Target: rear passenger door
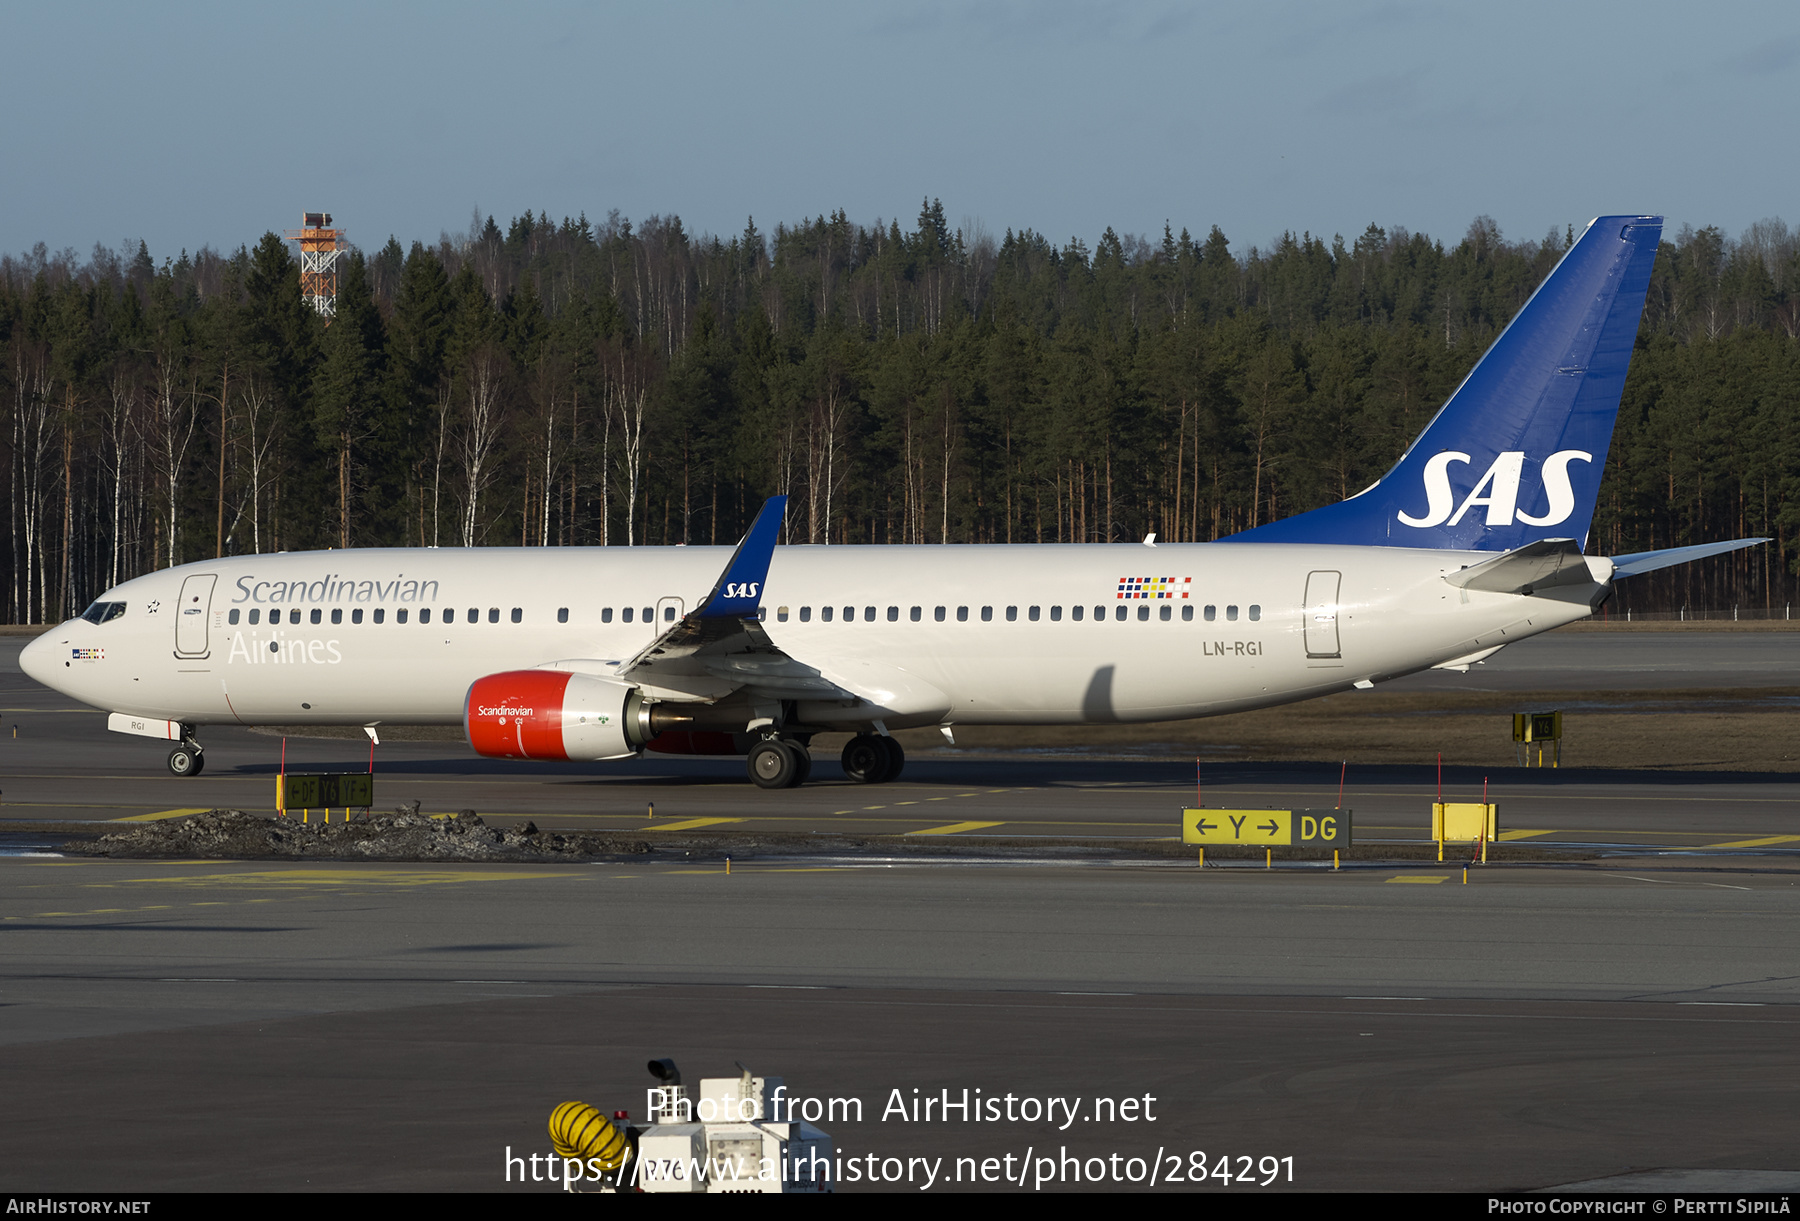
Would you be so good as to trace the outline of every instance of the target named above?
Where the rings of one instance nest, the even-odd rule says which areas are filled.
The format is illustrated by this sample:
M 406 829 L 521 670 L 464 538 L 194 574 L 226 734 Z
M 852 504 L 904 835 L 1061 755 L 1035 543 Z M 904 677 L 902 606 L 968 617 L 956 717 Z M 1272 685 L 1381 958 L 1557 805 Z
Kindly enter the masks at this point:
M 1307 658 L 1312 659 L 1339 658 L 1341 654 L 1337 619 L 1341 579 L 1339 571 L 1313 571 L 1308 575 L 1303 606 L 1303 632 Z

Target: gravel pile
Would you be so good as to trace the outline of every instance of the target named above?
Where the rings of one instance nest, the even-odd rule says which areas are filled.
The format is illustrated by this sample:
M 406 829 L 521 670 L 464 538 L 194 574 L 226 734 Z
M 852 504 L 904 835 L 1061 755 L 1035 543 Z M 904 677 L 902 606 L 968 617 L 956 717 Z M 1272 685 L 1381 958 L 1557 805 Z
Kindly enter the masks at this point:
M 600 858 L 651 853 L 650 843 L 621 836 L 546 833 L 528 822 L 521 827 L 491 827 L 471 809 L 446 818 L 430 818 L 406 809 L 353 822 L 302 822 L 296 818 L 265 818 L 234 810 L 213 810 L 205 813 L 139 825 L 123 831 L 65 845 L 63 851 L 95 856 L 234 858 L 290 857 L 389 860 L 527 861 Z

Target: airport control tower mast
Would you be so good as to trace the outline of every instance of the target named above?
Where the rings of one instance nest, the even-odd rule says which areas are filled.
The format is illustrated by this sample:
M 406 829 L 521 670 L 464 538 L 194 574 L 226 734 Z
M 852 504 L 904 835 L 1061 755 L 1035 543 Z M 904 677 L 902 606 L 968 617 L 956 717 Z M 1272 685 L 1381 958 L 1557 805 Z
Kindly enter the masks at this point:
M 288 230 L 285 235 L 288 240 L 299 241 L 302 298 L 324 318 L 327 326 L 334 317 L 338 280 L 337 265 L 338 255 L 347 246 L 344 230 L 333 228 L 330 213 L 303 213 L 303 227 L 297 230 Z

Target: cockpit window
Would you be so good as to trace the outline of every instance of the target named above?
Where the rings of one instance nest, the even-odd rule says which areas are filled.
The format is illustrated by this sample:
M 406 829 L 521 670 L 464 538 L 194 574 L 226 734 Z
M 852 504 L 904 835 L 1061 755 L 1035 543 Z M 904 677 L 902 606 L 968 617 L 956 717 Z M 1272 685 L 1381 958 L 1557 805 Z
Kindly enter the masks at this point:
M 79 618 L 97 625 L 123 616 L 127 608 L 127 602 L 106 602 L 96 601 Z

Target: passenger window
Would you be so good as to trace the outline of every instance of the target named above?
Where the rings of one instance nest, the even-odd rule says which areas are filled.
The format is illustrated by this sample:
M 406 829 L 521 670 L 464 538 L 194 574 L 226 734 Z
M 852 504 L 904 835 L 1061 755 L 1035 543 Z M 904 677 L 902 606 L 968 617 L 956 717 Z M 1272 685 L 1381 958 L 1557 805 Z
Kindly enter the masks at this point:
M 1054 623 L 1062 620 L 1062 607 L 1059 605 L 1053 605 L 1050 609 L 1050 620 Z
M 604 607 L 601 612 L 601 623 L 611 623 L 613 620 L 613 609 L 609 607 Z
M 1008 622 L 1017 622 L 1018 608 L 1015 606 L 1008 606 L 1005 613 L 1005 617 Z
M 558 623 L 567 623 L 569 619 L 569 607 L 559 608 L 557 619 Z
M 664 608 L 664 613 L 663 617 L 666 622 L 673 622 L 676 616 L 674 606 L 671 605 Z M 516 607 L 513 612 L 513 622 L 520 622 L 520 610 Z
M 335 625 L 343 623 L 343 613 L 342 608 L 333 608 L 331 612 L 331 623 Z
M 899 608 L 896 606 L 890 606 L 887 610 L 887 618 L 889 622 L 897 622 L 899 619 Z
M 850 606 L 843 607 L 843 620 L 846 622 L 855 622 L 855 608 Z
M 966 606 L 959 606 L 956 613 L 957 621 L 962 622 L 968 621 L 969 615 L 969 608 Z
M 432 612 L 430 608 L 421 608 L 419 619 L 420 624 L 427 624 L 431 622 Z M 315 609 L 313 622 L 318 622 L 317 617 L 318 613 Z
M 1226 617 L 1227 621 L 1236 621 L 1238 614 L 1238 608 L 1234 605 L 1228 605 L 1226 608 Z
M 373 611 L 373 623 L 380 624 L 384 622 L 385 612 L 385 608 L 375 608 Z
M 781 606 L 777 608 L 777 621 L 784 622 L 788 621 L 789 615 L 789 608 L 786 606 Z
M 522 608 L 516 607 L 511 609 L 511 621 L 516 624 L 522 622 Z
M 399 608 L 396 614 L 396 622 L 402 624 L 406 623 L 408 619 L 408 610 L 404 608 Z
M 249 612 L 248 619 L 248 623 L 253 626 L 259 623 L 261 613 L 259 608 L 252 608 Z
M 642 610 L 642 621 L 646 623 L 652 623 L 654 619 L 654 610 L 650 607 L 644 607 Z M 760 607 L 758 617 L 761 618 Z
M 499 623 L 499 608 L 493 607 L 488 610 L 488 621 L 491 623 Z
M 1035 622 L 1039 621 L 1040 617 L 1040 608 L 1037 606 L 1031 606 L 1028 611 L 1028 617 L 1030 621 Z
M 910 611 L 910 620 L 913 622 L 920 622 L 922 619 L 922 607 L 917 606 L 913 606 Z
M 634 621 L 634 609 L 630 607 L 624 607 L 621 612 L 622 621 L 626 623 L 630 623 Z
M 810 622 L 812 617 L 812 608 L 804 606 L 799 610 L 799 618 L 800 622 Z
M 1081 605 L 1076 605 L 1071 608 L 1071 614 L 1072 620 L 1078 622 L 1083 620 L 1085 615 L 1085 606 Z
M 1115 609 L 1115 621 L 1125 621 L 1128 616 L 1128 608 L 1122 604 L 1118 604 Z
M 1192 621 L 1194 617 L 1194 607 L 1190 604 L 1182 606 L 1182 620 L 1185 622 Z
M 301 612 L 298 608 L 294 608 L 289 611 L 289 624 L 298 625 L 301 621 Z
M 1106 615 L 1106 609 L 1104 605 L 1096 605 L 1094 608 L 1094 621 L 1099 622 L 1104 620 Z M 1123 618 L 1123 608 L 1120 608 L 1120 617 Z
M 821 620 L 824 622 L 832 622 L 834 615 L 834 608 L 830 606 L 821 607 Z
M 981 609 L 981 622 L 991 622 L 993 617 L 993 608 L 990 606 L 983 606 Z
M 947 608 L 943 606 L 937 606 L 934 610 L 934 621 L 943 623 L 946 619 Z
M 351 616 L 351 620 L 352 624 L 361 624 L 363 621 L 363 610 L 360 608 L 353 608 Z
M 1259 604 L 1251 604 L 1248 608 L 1248 619 L 1253 622 L 1260 621 L 1261 609 Z
M 1162 621 L 1167 622 L 1172 620 L 1172 607 L 1166 604 L 1159 608 L 1159 616 Z
M 1139 621 L 1148 621 L 1150 616 L 1150 606 L 1140 604 L 1137 609 L 1137 617 Z
M 234 608 L 229 611 L 228 618 L 228 623 L 232 625 L 237 625 L 240 620 L 240 611 Z
M 867 622 L 873 622 L 876 618 L 876 608 L 872 606 L 865 607 L 864 620 Z
M 1216 618 L 1216 607 L 1212 605 L 1207 605 L 1204 609 L 1203 617 L 1206 622 L 1213 622 Z
M 322 613 L 320 608 L 313 608 L 310 613 L 310 622 L 315 625 L 320 624 L 322 619 Z

